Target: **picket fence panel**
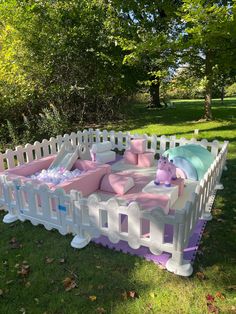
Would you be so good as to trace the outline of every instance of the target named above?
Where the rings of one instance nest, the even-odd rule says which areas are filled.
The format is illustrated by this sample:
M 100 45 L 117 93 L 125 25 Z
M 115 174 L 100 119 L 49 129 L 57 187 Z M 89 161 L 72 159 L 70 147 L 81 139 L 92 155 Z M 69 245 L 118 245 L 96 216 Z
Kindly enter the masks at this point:
M 214 161 L 203 178 L 198 184 L 192 196 L 191 200 L 186 203 L 184 208 L 176 211 L 173 215 L 166 215 L 158 208 L 150 212 L 142 209 L 135 201 L 127 205 L 121 205 L 115 197 L 103 203 L 96 195 L 91 195 L 87 198 L 83 198 L 79 191 L 72 191 L 67 195 L 61 188 L 52 191 L 45 185 L 36 185 L 31 182 L 24 184 L 18 179 L 12 181 L 3 173 L 0 177 L 0 205 L 5 206 L 11 216 L 21 220 L 29 220 L 34 224 L 42 224 L 48 229 L 56 228 L 61 234 L 73 233 L 82 237 L 86 233 L 94 237 L 101 235 L 107 236 L 111 242 L 116 243 L 120 240 L 127 241 L 130 247 L 136 249 L 143 245 L 149 248 L 152 253 L 159 254 L 164 251 L 172 254 L 172 262 L 181 268 L 184 264 L 183 257 L 183 251 L 186 246 L 198 220 L 210 216 L 209 208 L 215 192 L 215 188 L 219 181 L 226 161 L 228 142 L 221 144 L 217 141 L 209 142 L 205 140 L 198 141 L 194 139 L 189 140 L 182 138 L 178 140 L 175 136 L 167 137 L 154 135 L 150 136 L 103 130 L 104 131 L 88 129 L 81 132 L 67 134 L 32 144 L 27 144 L 23 146 L 17 146 L 15 150 L 8 149 L 5 153 L 0 154 L 0 170 L 10 169 L 28 162 L 57 153 L 64 142 L 69 140 L 74 146 L 83 143 L 90 147 L 94 143 L 108 140 L 112 143 L 112 147 L 121 151 L 129 147 L 131 139 L 141 137 L 147 139 L 148 143 L 147 149 L 155 153 L 161 154 L 168 148 L 189 143 L 198 143 L 209 149 L 215 157 Z M 169 243 L 165 243 L 164 234 L 166 225 L 171 225 L 173 229 L 173 240 Z M 142 224 L 144 220 L 149 226 L 148 236 L 142 236 Z M 123 230 L 121 222 L 122 217 L 127 220 L 127 230 Z

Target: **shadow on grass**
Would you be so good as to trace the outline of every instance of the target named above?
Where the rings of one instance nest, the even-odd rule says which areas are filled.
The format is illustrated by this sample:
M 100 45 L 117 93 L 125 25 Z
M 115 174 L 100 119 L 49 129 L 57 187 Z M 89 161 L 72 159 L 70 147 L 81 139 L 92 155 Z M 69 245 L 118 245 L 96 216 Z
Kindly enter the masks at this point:
M 196 101 L 191 103 L 186 101 L 179 101 L 175 103 L 176 109 L 147 109 L 144 104 L 132 104 L 127 107 L 124 112 L 126 119 L 117 126 L 115 130 L 127 130 L 138 129 L 150 124 L 173 125 L 196 124 L 203 114 L 203 101 Z M 219 121 L 226 120 L 230 121 L 236 119 L 236 101 L 231 99 L 225 99 L 223 106 L 219 100 L 214 100 L 213 103 L 212 108 L 214 119 Z
M 221 281 L 222 288 L 225 288 L 234 282 L 236 282 L 236 274 L 235 270 L 236 260 L 236 254 L 235 250 L 236 244 L 236 199 L 235 195 L 236 177 L 231 175 L 236 172 L 236 159 L 233 159 L 227 162 L 228 170 L 223 172 L 221 181 L 224 186 L 224 190 L 218 191 L 212 211 L 213 216 L 213 220 L 207 223 L 207 224 L 200 248 L 200 254 L 198 254 L 197 265 L 196 271 L 202 268 L 211 270 L 211 281 L 212 283 Z

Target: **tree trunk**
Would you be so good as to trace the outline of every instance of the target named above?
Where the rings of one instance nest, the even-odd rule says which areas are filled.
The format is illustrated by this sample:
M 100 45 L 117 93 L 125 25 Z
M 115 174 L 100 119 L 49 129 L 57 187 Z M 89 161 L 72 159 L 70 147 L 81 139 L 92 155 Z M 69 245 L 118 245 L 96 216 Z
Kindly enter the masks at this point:
M 221 88 L 221 104 L 223 104 L 224 100 L 224 92 L 225 94 L 224 87 L 224 80 L 222 77 Z
M 212 111 L 211 107 L 212 101 L 212 94 L 213 76 L 213 69 L 212 65 L 211 52 L 207 50 L 206 54 L 205 73 L 206 78 L 207 80 L 205 93 L 204 112 L 204 119 L 208 120 L 212 120 Z
M 160 102 L 160 79 L 155 79 L 151 84 L 149 91 L 150 91 L 151 99 L 151 107 L 156 108 L 162 108 L 162 106 Z

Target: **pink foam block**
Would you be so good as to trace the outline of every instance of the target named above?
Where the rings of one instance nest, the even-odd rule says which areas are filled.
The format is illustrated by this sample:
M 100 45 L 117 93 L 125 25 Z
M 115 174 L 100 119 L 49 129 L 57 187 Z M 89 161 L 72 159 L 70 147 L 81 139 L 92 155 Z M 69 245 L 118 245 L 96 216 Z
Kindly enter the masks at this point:
M 76 189 L 74 190 L 79 190 L 82 194 L 83 196 L 87 196 L 92 193 L 99 189 L 101 180 L 102 179 L 104 175 L 109 174 L 111 171 L 111 166 L 109 165 L 100 165 L 96 168 L 89 170 L 83 174 L 80 175 L 80 176 L 64 182 L 55 186 L 52 190 L 56 188 L 62 188 L 67 193 L 71 190 Z
M 147 153 L 138 154 L 138 166 L 141 167 L 151 167 L 153 165 L 154 159 L 154 153 L 150 152 L 145 152 Z
M 178 194 L 180 197 L 183 193 L 184 189 L 184 179 L 180 178 L 178 178 L 176 179 L 171 181 L 171 184 L 179 186 L 178 187 Z
M 135 139 L 131 140 L 130 146 L 130 150 L 134 153 L 138 154 L 143 153 L 146 151 L 147 141 L 146 139 Z
M 133 201 L 134 201 L 138 202 L 141 207 L 146 210 L 152 210 L 159 207 L 160 208 L 162 209 L 165 214 L 168 214 L 170 209 L 169 206 L 169 197 L 166 195 L 160 195 L 152 193 L 145 193 L 141 192 L 136 194 L 130 195 L 128 194 L 121 197 L 123 198 L 130 202 Z
M 135 152 L 134 154 L 131 150 L 126 150 L 124 154 L 124 161 L 127 163 L 131 164 L 136 165 L 138 161 L 138 156 Z
M 75 163 L 72 169 L 74 170 L 75 169 L 84 170 L 86 171 L 91 170 L 97 168 L 97 164 L 95 162 L 88 160 L 84 160 L 78 159 Z
M 104 176 L 101 182 L 100 190 L 107 192 L 115 193 L 118 194 L 123 195 L 134 186 L 134 182 L 133 178 L 116 174 L 109 174 Z
M 11 175 L 12 174 L 18 176 L 28 176 L 37 172 L 43 169 L 47 169 L 55 158 L 56 156 L 57 155 L 53 155 L 51 156 L 45 157 L 41 159 L 32 161 L 32 162 L 27 163 L 8 170 L 4 173 Z

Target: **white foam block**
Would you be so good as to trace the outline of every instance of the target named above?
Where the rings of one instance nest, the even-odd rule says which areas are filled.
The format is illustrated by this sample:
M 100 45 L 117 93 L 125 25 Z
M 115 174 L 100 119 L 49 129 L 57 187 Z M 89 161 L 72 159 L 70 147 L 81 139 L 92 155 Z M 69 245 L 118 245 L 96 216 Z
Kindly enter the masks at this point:
M 91 148 L 92 153 L 100 153 L 104 152 L 109 151 L 112 149 L 112 145 L 111 142 L 107 141 L 104 141 L 104 142 L 93 144 Z
M 96 157 L 95 158 L 96 162 L 102 163 L 103 164 L 108 162 L 115 161 L 116 157 L 116 153 L 113 151 L 108 151 L 106 152 L 96 153 Z
M 163 185 L 157 185 L 153 182 L 155 181 L 153 180 L 147 184 L 142 190 L 142 192 L 147 193 L 153 193 L 162 195 L 166 195 L 169 197 L 170 201 L 169 205 L 170 207 L 175 203 L 178 198 L 178 186 L 176 185 L 172 185 L 171 187 L 167 187 Z

